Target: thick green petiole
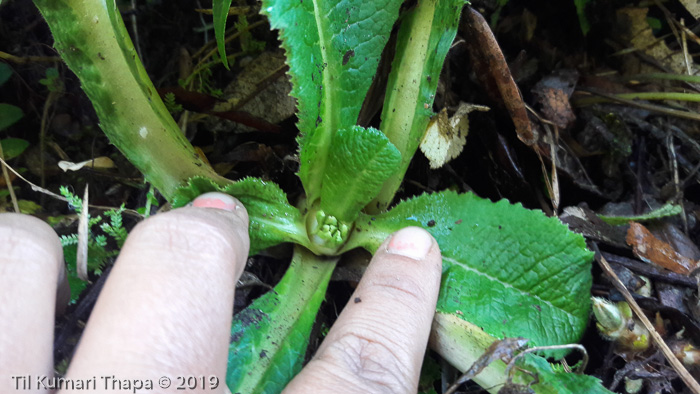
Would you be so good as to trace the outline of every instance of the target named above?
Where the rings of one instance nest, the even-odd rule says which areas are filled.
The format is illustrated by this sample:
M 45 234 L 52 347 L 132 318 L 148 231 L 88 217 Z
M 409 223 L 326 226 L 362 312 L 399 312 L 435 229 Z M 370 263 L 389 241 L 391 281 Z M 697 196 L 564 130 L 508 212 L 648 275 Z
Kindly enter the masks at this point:
M 432 107 L 443 62 L 455 36 L 464 0 L 423 0 L 404 17 L 398 36 L 395 56 L 387 87 L 387 93 L 381 118 L 382 122 L 380 128 L 399 151 L 402 159 L 400 169 L 385 182 L 379 195 L 365 207 L 369 213 L 377 213 L 386 209 L 393 199 L 401 183 L 412 158 L 416 151 L 425 132 L 428 122 L 433 114 Z
M 128 35 L 115 2 L 103 0 L 34 0 L 35 4 L 47 21 L 54 37 L 56 49 L 69 67 L 80 79 L 83 89 L 93 104 L 100 121 L 100 126 L 113 144 L 125 155 L 166 198 L 171 199 L 176 188 L 192 176 L 205 176 L 221 184 L 229 183 L 226 179 L 217 175 L 211 167 L 202 160 L 181 132 L 165 107 L 139 59 Z
M 231 331 L 232 339 L 229 355 L 229 366 L 227 374 L 227 384 L 232 393 L 279 393 L 301 369 L 306 352 L 312 327 L 321 304 L 325 297 L 326 289 L 338 259 L 318 257 L 303 247 L 296 246 L 290 267 L 280 282 L 274 289 L 256 300 L 247 308 L 235 316 Z

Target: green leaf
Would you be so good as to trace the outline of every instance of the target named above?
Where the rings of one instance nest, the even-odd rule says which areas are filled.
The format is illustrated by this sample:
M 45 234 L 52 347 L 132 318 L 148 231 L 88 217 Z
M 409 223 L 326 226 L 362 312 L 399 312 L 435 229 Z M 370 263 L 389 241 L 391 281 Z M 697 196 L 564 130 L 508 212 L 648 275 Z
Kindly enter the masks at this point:
M 243 53 L 259 52 L 265 49 L 266 42 L 254 39 L 252 35 L 249 30 L 249 24 L 246 15 L 238 15 L 238 20 L 235 24 L 236 29 L 239 35 L 239 40 Z
M 512 205 L 505 200 L 495 203 L 482 199 L 471 193 L 461 195 L 448 191 L 434 194 L 426 194 L 400 203 L 388 213 L 374 217 L 360 216 L 345 250 L 361 245 L 373 252 L 385 238 L 393 232 L 409 225 L 420 226 L 428 230 L 437 240 L 443 254 L 443 277 L 437 310 L 458 315 L 482 328 L 493 337 L 524 337 L 530 339 L 530 344 L 539 346 L 572 343 L 579 340 L 587 324 L 590 308 L 590 290 L 592 279 L 590 271 L 591 252 L 587 249 L 583 237 L 570 231 L 558 219 L 546 217 L 542 212 L 524 209 L 520 204 Z
M 538 394 L 574 394 L 578 393 L 597 394 L 612 394 L 612 392 L 603 387 L 600 380 L 594 377 L 580 374 L 554 371 L 551 364 L 544 358 L 534 355 L 525 355 L 522 362 L 518 361 L 517 365 L 522 368 L 536 374 L 540 382 L 530 387 Z
M 14 158 L 22 154 L 26 149 L 29 145 L 29 142 L 23 139 L 15 138 L 7 138 L 0 141 L 0 145 L 2 145 L 3 156 L 5 160 L 9 160 Z M 0 117 L 2 117 L 2 114 L 0 110 Z
M 21 199 L 19 200 L 18 201 L 18 207 L 20 208 L 20 212 L 24 214 L 34 215 L 41 211 L 43 207 L 33 201 Z
M 0 103 L 0 131 L 1 131 L 12 125 L 16 122 L 23 117 L 23 113 L 21 109 L 13 105 L 8 104 L 4 103 Z
M 294 242 L 308 247 L 309 242 L 300 212 L 288 203 L 286 195 L 276 184 L 255 178 L 246 178 L 225 186 L 221 186 L 206 178 L 196 177 L 189 180 L 187 185 L 179 188 L 175 192 L 172 205 L 176 208 L 183 206 L 201 194 L 212 191 L 220 191 L 232 195 L 241 201 L 247 210 L 250 221 L 249 231 L 251 243 L 250 255 L 255 254 L 264 249 L 285 242 Z
M 329 149 L 329 159 L 327 171 L 324 177 L 321 195 L 321 209 L 342 221 L 351 222 L 355 220 L 360 210 L 376 196 L 385 180 L 390 176 L 395 173 L 401 160 L 401 156 L 397 149 L 392 145 L 384 134 L 373 128 L 366 129 L 359 126 L 355 126 L 348 129 L 339 130 L 334 136 Z
M 77 234 L 73 234 L 75 241 L 74 243 L 65 243 L 63 247 L 64 258 L 66 262 L 67 276 L 68 281 L 71 292 L 71 297 L 70 304 L 74 304 L 87 286 L 88 282 L 82 280 L 78 277 L 76 265 L 77 247 Z M 116 255 L 119 251 L 107 251 L 104 247 L 97 244 L 94 237 L 91 235 L 88 243 L 88 271 L 99 274 L 108 260 Z
M 330 259 L 318 257 L 302 247 L 297 246 L 290 267 L 278 285 L 271 291 L 254 301 L 248 308 L 234 316 L 231 334 L 232 340 L 229 350 L 228 368 L 226 382 L 232 393 L 279 393 L 301 369 L 304 359 L 312 326 L 321 303 L 325 296 L 325 292 L 337 259 Z
M 585 37 L 590 30 L 590 24 L 586 15 L 586 7 L 591 0 L 574 0 L 574 2 L 579 20 L 580 28 Z
M 665 217 L 679 215 L 682 211 L 682 207 L 679 205 L 668 203 L 661 207 L 645 214 L 630 216 L 612 216 L 598 215 L 602 220 L 612 225 L 622 225 L 627 224 L 631 221 L 637 221 L 642 222 Z
M 0 63 L 0 86 L 2 86 L 11 76 L 13 72 L 10 66 L 5 63 Z
M 383 211 L 391 202 L 415 153 L 424 134 L 429 120 L 433 115 L 432 107 L 440 75 L 446 55 L 455 37 L 461 12 L 465 2 L 461 0 L 421 0 L 414 9 L 410 10 L 402 19 L 396 45 L 396 51 L 387 85 L 387 91 L 381 116 L 382 122 L 380 128 L 398 149 L 402 156 L 401 168 L 384 186 L 379 197 L 368 206 L 369 212 L 376 213 Z
M 440 382 L 443 375 L 442 368 L 434 358 L 429 353 L 424 356 L 420 374 L 418 393 L 421 394 L 438 394 L 434 387 L 436 382 Z
M 47 87 L 50 92 L 60 92 L 64 90 L 63 82 L 60 78 L 58 71 L 55 67 L 51 67 L 46 70 L 46 78 L 40 79 L 38 82 Z
M 326 171 L 329 146 L 334 133 L 338 130 L 346 129 L 356 124 L 360 109 L 376 71 L 380 56 L 388 39 L 402 0 L 378 0 L 369 2 L 362 0 L 308 0 L 304 1 L 264 0 L 261 12 L 267 15 L 273 28 L 280 29 L 280 37 L 286 52 L 293 87 L 291 95 L 298 99 L 300 139 L 300 167 L 299 174 L 311 205 L 319 198 L 323 176 Z
M 214 27 L 218 50 L 222 63 L 227 70 L 229 67 L 225 50 L 225 36 L 226 24 L 229 12 L 229 10 L 232 0 L 213 0 L 213 7 L 212 7 Z

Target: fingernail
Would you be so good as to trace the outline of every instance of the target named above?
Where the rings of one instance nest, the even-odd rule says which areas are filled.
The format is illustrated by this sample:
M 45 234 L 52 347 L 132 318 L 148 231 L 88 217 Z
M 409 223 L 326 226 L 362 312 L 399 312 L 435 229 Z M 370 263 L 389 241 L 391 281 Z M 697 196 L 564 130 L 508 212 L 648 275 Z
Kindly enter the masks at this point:
M 227 194 L 219 192 L 211 192 L 200 195 L 192 202 L 192 206 L 203 208 L 216 208 L 232 212 L 241 208 L 233 197 Z
M 432 238 L 428 232 L 418 227 L 410 227 L 397 231 L 392 237 L 386 247 L 386 251 L 391 254 L 400 255 L 411 258 L 415 260 L 421 260 L 425 258 L 432 246 Z

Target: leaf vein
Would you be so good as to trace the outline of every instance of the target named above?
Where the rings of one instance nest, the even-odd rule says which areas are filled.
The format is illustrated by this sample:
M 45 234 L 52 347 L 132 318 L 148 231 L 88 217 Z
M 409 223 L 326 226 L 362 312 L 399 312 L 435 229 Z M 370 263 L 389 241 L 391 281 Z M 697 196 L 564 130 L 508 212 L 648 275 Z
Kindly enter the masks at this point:
M 557 306 L 553 304 L 548 300 L 544 299 L 538 295 L 531 293 L 520 288 L 516 287 L 509 283 L 503 281 L 484 272 L 478 270 L 462 262 L 450 257 L 443 255 L 442 258 L 447 261 L 454 265 L 458 265 L 465 269 L 476 273 L 480 275 L 484 276 L 490 280 L 502 284 L 504 287 L 511 288 L 517 291 L 528 295 L 547 305 L 553 309 L 561 311 L 566 315 L 570 317 L 570 321 L 576 321 L 580 319 L 569 311 Z

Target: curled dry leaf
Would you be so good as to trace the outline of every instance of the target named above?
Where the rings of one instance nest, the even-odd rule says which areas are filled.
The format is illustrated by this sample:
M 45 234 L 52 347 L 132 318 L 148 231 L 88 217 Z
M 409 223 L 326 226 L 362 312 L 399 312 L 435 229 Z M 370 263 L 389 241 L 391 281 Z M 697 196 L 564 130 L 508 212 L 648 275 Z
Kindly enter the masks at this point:
M 474 110 L 483 111 L 489 111 L 488 107 L 461 102 L 454 115 L 448 119 L 447 110 L 444 108 L 440 113 L 433 117 L 429 123 L 425 134 L 420 145 L 421 150 L 429 160 L 431 169 L 437 169 L 458 156 L 462 151 L 466 143 L 466 138 L 469 131 L 469 125 L 468 114 Z
M 71 161 L 59 161 L 58 165 L 64 172 L 71 171 L 77 171 L 85 167 L 96 169 L 108 169 L 116 167 L 114 163 L 110 158 L 105 156 L 101 156 L 96 158 L 77 163 L 69 162 Z
M 514 81 L 504 56 L 488 24 L 481 14 L 470 6 L 465 14 L 466 30 L 469 36 L 466 42 L 470 58 L 476 74 L 487 93 L 496 101 L 502 101 L 512 119 L 519 139 L 528 146 L 533 146 L 538 139 L 536 132 L 532 129 L 522 97 L 518 88 Z
M 655 237 L 647 228 L 640 224 L 635 222 L 631 222 L 627 235 L 626 240 L 629 245 L 633 247 L 634 254 L 642 260 L 648 263 L 652 263 L 677 273 L 687 275 L 698 267 L 698 263 L 680 254 L 669 244 Z

